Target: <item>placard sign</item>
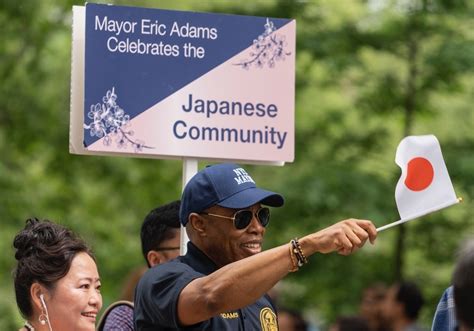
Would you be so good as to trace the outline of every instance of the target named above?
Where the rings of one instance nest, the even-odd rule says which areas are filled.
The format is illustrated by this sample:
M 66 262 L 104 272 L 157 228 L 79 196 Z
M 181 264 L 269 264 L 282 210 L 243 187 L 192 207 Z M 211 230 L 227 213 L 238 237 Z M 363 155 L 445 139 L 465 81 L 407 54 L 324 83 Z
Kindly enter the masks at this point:
M 95 4 L 89 3 L 84 7 L 74 7 L 71 115 L 71 152 L 81 154 L 118 154 L 147 157 L 184 157 L 272 162 L 291 162 L 294 158 L 295 20 L 274 18 L 176 11 Z

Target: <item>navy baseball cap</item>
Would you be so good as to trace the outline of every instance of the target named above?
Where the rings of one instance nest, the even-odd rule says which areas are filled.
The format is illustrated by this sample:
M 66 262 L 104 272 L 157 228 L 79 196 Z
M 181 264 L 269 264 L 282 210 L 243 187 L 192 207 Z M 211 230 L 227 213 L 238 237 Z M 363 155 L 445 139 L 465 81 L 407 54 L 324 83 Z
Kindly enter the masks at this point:
M 194 212 L 199 213 L 214 205 L 218 205 L 226 208 L 237 209 L 247 208 L 257 203 L 261 203 L 268 206 L 279 207 L 283 205 L 284 199 L 280 194 L 258 188 L 254 181 L 246 171 L 241 166 L 234 164 L 224 163 L 206 167 L 193 176 L 186 185 L 182 194 L 180 212 L 180 220 L 183 225 L 186 225 L 190 214 Z

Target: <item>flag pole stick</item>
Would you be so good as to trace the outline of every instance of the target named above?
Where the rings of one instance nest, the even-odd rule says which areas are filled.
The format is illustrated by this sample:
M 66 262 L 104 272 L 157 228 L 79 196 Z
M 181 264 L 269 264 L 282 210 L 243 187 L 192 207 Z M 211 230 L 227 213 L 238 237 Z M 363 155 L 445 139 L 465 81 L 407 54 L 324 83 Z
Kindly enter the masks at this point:
M 376 229 L 378 233 L 379 232 L 380 232 L 390 228 L 398 225 L 401 224 L 405 223 L 413 219 L 407 219 L 405 220 L 399 220 L 388 224 L 380 227 Z
M 379 232 L 380 232 L 390 228 L 407 222 L 415 219 L 423 215 L 417 215 L 417 216 L 406 219 L 399 220 L 380 227 L 376 229 L 378 233 Z M 459 196 L 454 204 L 462 202 L 463 200 L 463 198 Z M 451 203 L 447 206 L 451 205 L 454 203 Z M 443 208 L 448 207 L 446 206 L 441 207 Z M 441 209 L 442 208 L 437 208 L 437 210 Z

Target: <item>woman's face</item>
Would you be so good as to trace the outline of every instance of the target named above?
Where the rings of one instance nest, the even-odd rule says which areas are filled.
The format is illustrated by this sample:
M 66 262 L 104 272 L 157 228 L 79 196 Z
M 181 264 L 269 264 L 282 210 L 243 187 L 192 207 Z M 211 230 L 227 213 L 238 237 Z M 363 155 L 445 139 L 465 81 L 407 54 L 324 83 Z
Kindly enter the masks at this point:
M 49 316 L 52 330 L 91 331 L 95 330 L 96 318 L 102 306 L 102 297 L 100 291 L 100 280 L 96 264 L 92 258 L 86 253 L 78 253 L 73 259 L 68 273 L 56 283 L 55 289 L 47 296 L 45 296 L 45 301 Z

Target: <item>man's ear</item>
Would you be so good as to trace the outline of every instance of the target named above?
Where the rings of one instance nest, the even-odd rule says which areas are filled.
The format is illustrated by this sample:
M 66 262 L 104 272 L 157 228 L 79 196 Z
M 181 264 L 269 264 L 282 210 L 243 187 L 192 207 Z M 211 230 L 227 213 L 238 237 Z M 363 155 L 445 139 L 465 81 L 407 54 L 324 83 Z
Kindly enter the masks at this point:
M 189 221 L 192 227 L 198 236 L 205 237 L 207 236 L 207 222 L 204 222 L 203 218 L 199 215 L 196 213 L 191 213 L 189 216 Z
M 43 304 L 40 298 L 42 294 L 45 301 L 48 295 L 47 291 L 43 286 L 36 282 L 31 285 L 30 289 L 30 293 L 32 301 L 33 308 L 35 308 L 39 311 L 44 310 Z
M 156 251 L 152 250 L 150 250 L 147 254 L 147 260 L 150 265 L 150 267 L 153 267 L 161 263 L 162 257 L 160 253 Z

